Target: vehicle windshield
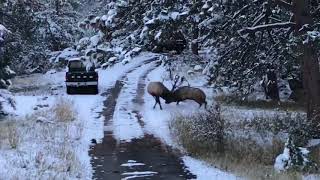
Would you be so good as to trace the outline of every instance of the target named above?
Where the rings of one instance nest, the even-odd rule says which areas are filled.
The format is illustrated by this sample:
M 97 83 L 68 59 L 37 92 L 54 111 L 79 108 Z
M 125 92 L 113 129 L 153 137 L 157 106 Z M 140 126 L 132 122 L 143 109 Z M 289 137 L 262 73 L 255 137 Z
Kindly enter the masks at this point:
M 86 67 L 85 66 L 82 62 L 83 61 L 70 61 L 68 65 L 69 71 L 86 71 Z

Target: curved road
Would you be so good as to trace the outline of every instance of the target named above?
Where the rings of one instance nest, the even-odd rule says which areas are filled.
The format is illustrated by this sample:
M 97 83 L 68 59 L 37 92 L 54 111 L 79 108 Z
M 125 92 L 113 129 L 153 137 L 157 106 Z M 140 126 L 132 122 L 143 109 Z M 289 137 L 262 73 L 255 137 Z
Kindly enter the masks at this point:
M 196 177 L 189 172 L 188 172 L 178 154 L 174 152 L 171 148 L 165 145 L 159 140 L 152 135 L 146 133 L 141 139 L 135 139 L 130 142 L 117 142 L 113 135 L 113 131 L 111 127 L 114 112 L 117 104 L 117 100 L 126 84 L 126 80 L 130 77 L 130 74 L 140 70 L 139 68 L 144 65 L 150 64 L 149 68 L 143 72 L 139 78 L 135 92 L 133 102 L 135 106 L 142 106 L 144 103 L 143 97 L 146 84 L 146 77 L 150 72 L 160 65 L 160 62 L 155 59 L 150 59 L 126 72 L 115 84 L 112 88 L 108 89 L 103 95 L 107 98 L 104 102 L 104 109 L 102 113 L 105 119 L 105 128 L 104 137 L 101 143 L 95 144 L 92 146 L 90 151 L 91 161 L 94 171 L 93 178 L 96 179 L 112 180 L 129 179 L 163 179 L 168 180 L 191 179 Z M 137 110 L 131 110 L 138 120 L 140 126 L 143 130 L 144 122 L 141 113 Z

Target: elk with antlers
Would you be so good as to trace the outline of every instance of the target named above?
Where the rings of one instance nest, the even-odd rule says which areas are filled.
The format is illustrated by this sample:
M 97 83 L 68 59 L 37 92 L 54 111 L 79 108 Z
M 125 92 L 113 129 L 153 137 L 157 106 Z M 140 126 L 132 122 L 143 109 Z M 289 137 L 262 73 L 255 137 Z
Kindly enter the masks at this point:
M 161 101 L 160 102 L 160 97 L 166 101 L 168 101 L 171 99 L 172 99 L 173 90 L 177 87 L 177 84 L 180 78 L 180 76 L 176 76 L 171 91 L 164 85 L 160 82 L 150 82 L 147 87 L 147 92 L 155 98 L 155 103 L 153 107 L 155 110 L 156 105 L 159 104 L 161 110 L 162 110 Z M 180 83 L 183 83 L 183 79 L 182 78 Z
M 179 102 L 186 100 L 192 100 L 196 102 L 202 107 L 203 103 L 205 106 L 205 110 L 207 107 L 206 96 L 204 92 L 201 89 L 188 86 L 183 86 L 172 92 L 172 93 L 169 99 L 168 97 L 165 102 L 167 104 L 174 102 L 178 102 L 177 103 L 178 106 Z
M 168 104 L 173 102 L 177 102 L 177 105 L 182 101 L 188 100 L 192 100 L 196 102 L 202 107 L 203 103 L 205 105 L 205 109 L 207 107 L 206 96 L 204 92 L 201 89 L 197 88 L 191 87 L 189 83 L 185 78 L 186 77 L 181 77 L 176 75 L 174 79 L 174 83 L 172 88 L 170 96 L 167 97 L 167 99 L 165 99 L 165 103 Z M 188 86 L 179 87 L 184 83 L 182 82 L 186 81 L 188 84 Z M 180 79 L 180 82 L 178 86 L 177 83 L 179 82 Z
M 147 89 L 148 93 L 154 97 L 156 102 L 153 108 L 155 108 L 158 103 L 162 111 L 161 101 L 160 103 L 160 97 L 164 99 L 166 104 L 172 103 L 173 102 L 177 102 L 177 104 L 182 101 L 187 100 L 187 99 L 196 101 L 200 106 L 201 108 L 202 104 L 205 104 L 205 109 L 207 105 L 205 93 L 200 89 L 198 88 L 190 87 L 189 83 L 188 84 L 189 86 L 186 86 L 180 87 L 186 79 L 177 75 L 174 78 L 172 87 L 171 91 L 167 88 L 160 82 L 150 82 L 148 85 Z M 179 87 L 178 89 L 176 88 Z
M 171 97 L 171 92 L 160 82 L 150 82 L 147 87 L 147 92 L 155 98 L 155 103 L 153 107 L 155 110 L 156 105 L 159 104 L 161 111 L 162 109 L 161 103 L 160 101 L 160 97 L 166 100 L 170 95 Z

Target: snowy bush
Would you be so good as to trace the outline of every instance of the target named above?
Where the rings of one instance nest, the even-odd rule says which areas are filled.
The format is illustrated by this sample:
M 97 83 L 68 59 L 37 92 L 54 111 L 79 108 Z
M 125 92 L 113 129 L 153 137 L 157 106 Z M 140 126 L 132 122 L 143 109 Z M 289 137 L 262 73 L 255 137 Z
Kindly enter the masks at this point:
M 14 124 L 16 123 L 12 123 L 8 124 L 8 139 L 10 146 L 12 149 L 16 149 L 18 146 L 20 142 L 20 137 L 21 135 L 17 128 L 18 127 Z
M 71 100 L 60 98 L 58 99 L 57 99 L 55 103 L 51 109 L 54 115 L 54 117 L 57 121 L 64 122 L 74 121 L 76 118 L 76 112 L 73 104 Z
M 2 43 L 3 42 L 6 35 L 7 34 L 11 32 L 5 27 L 1 24 L 0 25 L 0 43 Z
M 14 77 L 16 74 L 15 72 L 11 70 L 9 66 L 5 66 L 1 69 L 0 70 L 0 89 L 7 88 L 11 85 L 11 83 L 10 79 Z
M 223 151 L 224 147 L 224 138 L 228 126 L 225 121 L 221 116 L 219 106 L 216 106 L 216 109 L 212 109 L 206 113 L 202 113 L 191 115 L 183 116 L 185 115 L 179 115 L 173 118 L 173 120 L 170 125 L 170 129 L 173 131 L 174 137 L 178 138 L 179 142 L 191 152 L 196 153 L 201 150 L 201 147 L 215 147 L 215 151 Z
M 240 112 L 233 112 L 228 108 L 223 107 L 222 113 L 219 119 L 216 113 L 212 114 L 205 114 L 190 116 L 180 116 L 174 117 L 170 127 L 174 137 L 176 137 L 178 142 L 190 153 L 205 159 L 209 159 L 223 167 L 231 165 L 236 167 L 243 166 L 243 169 L 249 168 L 256 165 L 263 166 L 273 165 L 275 159 L 283 149 L 283 145 L 289 134 L 293 138 L 296 145 L 304 147 L 310 138 L 309 125 L 305 113 L 297 113 L 293 112 L 283 113 L 276 112 L 271 115 L 257 110 L 257 113 L 248 112 L 244 113 L 245 110 Z M 217 138 L 217 130 L 220 120 L 223 122 L 223 139 Z M 216 152 L 217 148 L 223 147 L 224 156 L 220 157 L 220 154 Z M 223 146 L 218 146 L 219 139 L 222 140 Z M 241 113 L 241 116 L 237 115 L 231 115 L 234 113 Z
M 10 78 L 12 78 L 15 74 L 16 73 L 9 68 L 8 63 L 3 57 L 5 52 L 4 51 L 5 44 L 3 44 L 7 35 L 7 34 L 11 32 L 5 28 L 1 23 L 0 25 L 0 120 L 4 115 L 8 115 L 8 114 L 13 112 L 15 107 L 15 104 L 12 96 L 8 91 L 3 89 L 10 87 L 11 83 Z
M 2 89 L 0 89 L 0 119 L 4 116 L 14 113 L 15 109 L 15 103 L 14 98 L 10 92 L 6 90 Z
M 276 113 L 275 115 L 271 116 L 266 115 L 252 114 L 252 117 L 246 120 L 242 120 L 238 123 L 238 127 L 240 127 L 246 130 L 252 130 L 260 134 L 265 135 L 270 133 L 274 136 L 284 133 L 291 136 L 295 144 L 300 146 L 304 146 L 313 135 L 311 131 L 310 131 L 312 124 L 308 121 L 305 113 L 298 113 L 287 112 L 283 113 Z
M 275 161 L 274 168 L 278 171 L 288 171 L 292 170 L 297 171 L 305 171 L 303 172 L 309 171 L 309 172 L 315 169 L 316 168 L 316 164 L 315 164 L 311 161 L 310 160 L 309 155 L 309 151 L 305 148 L 303 148 L 295 146 L 294 142 L 289 138 L 285 145 L 285 147 L 283 153 L 278 156 Z

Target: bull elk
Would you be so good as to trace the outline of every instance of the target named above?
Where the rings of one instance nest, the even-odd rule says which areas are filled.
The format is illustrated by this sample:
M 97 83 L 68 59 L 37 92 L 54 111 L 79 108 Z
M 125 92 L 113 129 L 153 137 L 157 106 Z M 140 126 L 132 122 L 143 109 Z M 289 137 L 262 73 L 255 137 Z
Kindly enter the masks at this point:
M 155 110 L 156 105 L 159 104 L 161 111 L 162 109 L 161 103 L 160 101 L 160 97 L 166 100 L 168 99 L 171 94 L 171 92 L 160 82 L 150 82 L 147 87 L 147 92 L 155 98 L 155 103 L 153 107 Z
M 185 79 L 182 76 L 181 80 L 180 77 L 176 75 L 173 86 L 171 90 L 171 91 L 167 88 L 160 82 L 150 82 L 148 85 L 147 89 L 148 93 L 154 97 L 155 99 L 155 103 L 153 107 L 154 109 L 158 103 L 162 111 L 161 101 L 160 103 L 160 97 L 165 100 L 165 103 L 168 104 L 173 102 L 177 102 L 177 106 L 181 101 L 188 100 L 193 100 L 198 103 L 200 107 L 204 104 L 206 109 L 207 104 L 206 100 L 206 96 L 204 92 L 201 89 L 188 86 L 184 86 L 179 88 L 175 90 L 180 79 L 180 85 L 182 84 Z
M 168 104 L 173 102 L 177 102 L 177 106 L 181 101 L 188 100 L 192 100 L 196 102 L 202 107 L 203 103 L 205 105 L 205 109 L 207 108 L 206 95 L 201 89 L 188 86 L 184 86 L 179 88 L 170 94 L 172 95 L 168 98 L 167 99 L 165 103 Z
M 172 94 L 173 90 L 177 87 L 177 84 L 179 81 L 180 80 L 180 85 L 183 83 L 184 79 L 185 78 L 181 78 L 181 81 L 180 78 L 180 76 L 176 75 L 174 78 L 174 83 L 172 87 L 171 91 L 165 86 L 160 82 L 150 82 L 147 87 L 147 92 L 155 98 L 155 103 L 153 107 L 155 110 L 156 105 L 159 104 L 161 110 L 162 110 L 161 101 L 160 102 L 160 97 L 166 101 L 172 99 Z M 170 72 L 170 77 L 172 80 L 171 74 Z

